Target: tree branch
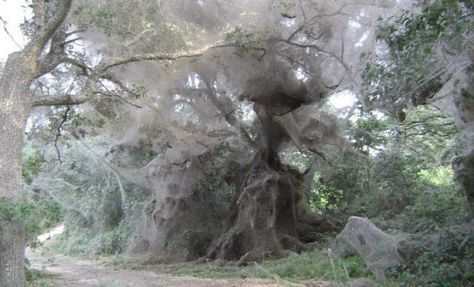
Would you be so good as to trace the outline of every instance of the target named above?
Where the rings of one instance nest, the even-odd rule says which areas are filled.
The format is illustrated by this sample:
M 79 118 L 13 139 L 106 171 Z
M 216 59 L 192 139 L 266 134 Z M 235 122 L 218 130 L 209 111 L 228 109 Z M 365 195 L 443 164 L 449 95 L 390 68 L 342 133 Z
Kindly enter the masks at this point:
M 46 25 L 47 19 L 46 20 L 47 14 L 47 5 L 45 0 L 34 0 L 32 1 L 33 13 L 33 17 L 34 23 L 38 29 L 42 28 Z
M 47 43 L 52 37 L 55 32 L 59 29 L 66 17 L 71 7 L 72 0 L 61 0 L 56 12 L 52 19 L 41 28 L 37 36 L 33 38 L 29 44 L 37 49 L 37 53 L 41 53 L 41 52 Z
M 87 102 L 90 98 L 89 96 L 85 95 L 73 95 L 65 94 L 67 95 L 53 96 L 37 96 L 33 97 L 33 105 L 34 107 L 41 106 L 59 106 L 74 105 L 78 105 Z
M 188 51 L 184 51 L 172 53 L 164 53 L 160 52 L 129 56 L 129 57 L 114 58 L 107 62 L 102 65 L 99 69 L 99 73 L 104 72 L 111 68 L 121 65 L 141 61 L 153 61 L 174 60 L 186 58 L 192 58 L 200 56 L 209 51 L 214 49 L 228 47 L 236 47 L 232 44 L 213 44 L 211 45 L 207 45 L 202 48 L 196 50 Z
M 0 23 L 1 21 L 4 27 L 4 30 L 6 33 L 17 47 L 21 49 L 22 48 L 20 44 L 18 44 L 18 43 L 11 34 L 7 28 L 7 23 L 0 15 Z
M 220 113 L 229 124 L 237 129 L 240 135 L 250 146 L 255 147 L 256 145 L 255 141 L 250 137 L 243 124 L 234 114 L 235 110 L 232 106 L 228 107 L 225 102 L 218 99 L 216 92 L 212 85 L 210 80 L 202 73 L 199 73 L 200 77 L 204 79 L 204 82 L 206 89 L 208 97 L 213 105 L 218 109 Z
M 101 91 L 97 91 L 96 94 L 100 94 L 106 96 L 115 97 L 132 106 L 136 108 L 142 108 L 142 107 L 132 102 L 121 96 L 117 93 L 108 89 L 99 79 L 97 82 L 105 91 L 106 92 Z M 121 85 L 107 78 L 103 78 L 103 79 L 108 80 L 117 85 L 125 92 L 132 94 L 131 91 L 126 88 L 124 84 L 120 83 Z
M 62 128 L 65 123 L 68 119 L 68 115 L 71 109 L 71 107 L 69 106 L 67 106 L 65 111 L 57 128 L 56 129 L 57 132 L 55 136 L 54 144 L 57 154 L 59 163 L 62 164 L 62 161 L 60 151 L 58 146 L 58 142 L 61 135 Z
M 123 83 L 112 75 L 110 74 L 105 74 L 100 77 L 111 82 L 117 86 L 124 92 L 128 94 L 133 96 L 133 92 Z M 137 108 L 142 108 L 142 107 L 138 105 L 115 93 L 114 93 L 107 88 L 102 82 L 98 81 L 101 86 L 111 95 L 117 97 L 126 103 L 133 106 Z
M 82 73 L 82 75 L 87 76 L 92 72 L 92 69 L 85 64 L 84 62 L 79 62 L 81 61 L 71 58 L 67 57 L 63 59 L 62 60 L 63 63 L 67 63 L 77 67 L 81 69 Z
M 344 61 L 344 60 L 334 53 L 330 51 L 328 51 L 314 44 L 305 44 L 293 42 L 289 40 L 280 38 L 274 40 L 288 45 L 306 49 L 306 48 L 310 48 L 314 49 L 319 52 L 324 53 L 332 57 L 338 61 L 344 68 L 346 71 L 346 73 L 351 81 L 354 83 L 356 83 L 352 75 L 352 71 L 350 67 Z
M 66 37 L 68 37 L 75 34 L 80 33 L 82 33 L 86 31 L 86 29 L 77 29 L 79 30 L 74 30 L 70 32 L 68 32 L 66 33 Z

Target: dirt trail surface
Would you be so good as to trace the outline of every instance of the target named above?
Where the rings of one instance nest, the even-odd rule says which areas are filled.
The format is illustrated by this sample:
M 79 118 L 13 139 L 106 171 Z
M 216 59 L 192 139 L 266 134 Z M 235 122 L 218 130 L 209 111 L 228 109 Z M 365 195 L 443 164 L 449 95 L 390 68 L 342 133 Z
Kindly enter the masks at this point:
M 27 248 L 26 252 L 26 256 L 30 263 L 32 269 L 39 270 L 45 272 L 48 276 L 47 278 L 36 280 L 33 285 L 35 287 L 166 287 L 281 287 L 298 287 L 302 286 L 319 287 L 329 287 L 334 286 L 327 282 L 319 281 L 303 284 L 294 284 L 287 282 L 282 283 L 271 280 L 249 278 L 241 279 L 218 279 L 172 276 L 162 272 L 157 269 L 153 270 L 137 270 L 119 269 L 105 265 L 99 261 L 86 259 L 75 258 L 54 252 L 50 247 L 54 241 L 56 236 L 60 234 L 64 231 L 64 226 L 61 225 L 38 237 L 38 241 L 42 244 L 41 247 L 34 249 Z M 354 286 L 360 286 L 356 284 Z
M 72 287 L 154 287 L 162 286 L 175 287 L 219 287 L 223 286 L 230 287 L 234 286 L 257 287 L 263 286 L 267 287 L 280 285 L 268 280 L 254 279 L 205 279 L 190 277 L 177 277 L 153 271 L 139 270 L 117 270 L 112 267 L 106 266 L 97 261 L 72 258 L 64 255 L 52 254 L 43 250 L 37 250 L 33 252 L 28 252 L 29 259 L 34 269 L 46 271 L 51 277 L 43 281 L 48 283 L 43 286 Z M 41 279 L 37 285 L 41 286 Z
M 118 270 L 109 266 L 105 266 L 98 261 L 74 258 L 52 252 L 48 247 L 51 237 L 58 233 L 57 230 L 45 235 L 39 240 L 44 243 L 43 247 L 32 250 L 27 250 L 27 257 L 30 262 L 32 269 L 41 270 L 49 274 L 50 278 L 39 280 L 34 286 L 81 287 L 155 287 L 161 286 L 172 287 L 230 287 L 234 286 L 253 287 L 271 287 L 280 285 L 269 280 L 253 279 L 205 279 L 190 277 L 177 277 L 168 275 L 157 271 L 137 270 Z

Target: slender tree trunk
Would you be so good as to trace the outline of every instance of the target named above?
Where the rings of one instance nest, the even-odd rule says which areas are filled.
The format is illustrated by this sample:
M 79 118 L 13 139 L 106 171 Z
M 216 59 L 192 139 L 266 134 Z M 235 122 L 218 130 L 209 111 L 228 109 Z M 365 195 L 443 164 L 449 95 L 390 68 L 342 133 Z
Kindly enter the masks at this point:
M 455 173 L 455 177 L 460 183 L 462 187 L 470 208 L 472 218 L 474 218 L 474 150 L 467 155 L 454 158 L 452 162 L 452 166 Z
M 22 202 L 21 187 L 21 160 L 25 126 L 31 109 L 29 98 L 30 72 L 18 68 L 20 63 L 24 61 L 19 53 L 14 53 L 9 57 L 0 81 L 0 197 L 5 205 L 14 205 Z M 8 215 L 0 214 L 0 287 L 18 287 L 27 286 L 24 274 L 24 262 L 25 232 L 24 223 L 17 220 Z

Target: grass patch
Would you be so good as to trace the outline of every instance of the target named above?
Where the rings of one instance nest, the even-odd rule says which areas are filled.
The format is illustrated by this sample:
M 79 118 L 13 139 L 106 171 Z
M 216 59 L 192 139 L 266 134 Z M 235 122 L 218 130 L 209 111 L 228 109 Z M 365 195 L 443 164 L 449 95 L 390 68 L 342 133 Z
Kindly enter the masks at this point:
M 121 255 L 114 255 L 116 256 L 112 256 L 102 257 L 100 259 L 101 263 L 102 263 L 107 266 L 111 266 L 115 269 L 119 269 L 140 270 L 146 270 L 151 269 L 152 265 L 148 264 L 146 259 L 142 257 L 138 257 Z
M 278 278 L 289 281 L 320 280 L 346 282 L 352 278 L 367 277 L 373 277 L 371 273 L 361 258 L 357 256 L 350 257 L 342 260 L 330 257 L 327 251 L 319 250 L 314 250 L 299 254 L 293 253 L 285 258 L 274 260 L 269 260 L 256 264 L 250 264 L 247 266 L 239 266 L 234 262 L 214 261 L 202 263 L 192 263 L 166 264 L 155 266 L 162 272 L 178 276 L 190 276 L 206 278 L 232 278 L 245 277 L 268 278 Z
M 243 266 L 245 267 L 238 266 L 236 262 L 228 262 L 217 260 L 203 263 L 190 262 L 186 263 L 166 264 L 161 264 L 155 267 L 161 272 L 162 272 L 177 276 L 190 276 L 202 278 L 237 278 L 243 275 L 251 277 L 252 273 L 252 269 L 248 266 Z
M 43 271 L 29 268 L 25 268 L 25 276 L 27 280 L 28 284 L 29 287 L 53 287 L 53 285 L 49 282 L 53 277 L 53 275 Z
M 297 254 L 294 253 L 287 257 L 279 260 L 267 261 L 263 262 L 259 271 L 256 272 L 257 276 L 265 276 L 266 272 L 262 272 L 261 269 L 266 270 L 269 274 L 274 274 L 284 279 L 291 280 L 301 280 L 312 279 L 331 280 L 339 282 L 346 282 L 349 278 L 371 277 L 372 275 L 361 258 L 357 256 L 350 257 L 340 260 L 330 256 L 327 251 L 313 250 L 313 251 Z
M 136 257 L 116 256 L 103 258 L 103 262 L 108 265 L 118 269 L 151 270 L 176 276 L 189 276 L 201 278 L 213 278 L 217 279 L 228 278 L 262 278 L 299 283 L 304 282 L 325 281 L 341 283 L 343 287 L 349 281 L 358 278 L 369 278 L 374 279 L 373 275 L 367 267 L 362 258 L 355 256 L 349 257 L 342 260 L 330 257 L 327 250 L 316 250 L 306 252 L 299 254 L 293 253 L 285 258 L 274 260 L 267 260 L 258 264 L 252 263 L 246 266 L 238 266 L 236 262 L 222 261 L 218 260 L 206 262 L 192 262 L 168 264 L 147 264 L 145 259 Z M 400 286 L 400 282 L 388 282 L 383 285 L 373 285 L 376 286 L 391 287 Z

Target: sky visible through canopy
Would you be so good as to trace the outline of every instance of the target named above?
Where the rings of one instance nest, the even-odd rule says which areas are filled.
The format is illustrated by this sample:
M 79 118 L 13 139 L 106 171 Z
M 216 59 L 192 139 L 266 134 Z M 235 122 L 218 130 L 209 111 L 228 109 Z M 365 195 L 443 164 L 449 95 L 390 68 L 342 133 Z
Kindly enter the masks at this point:
M 21 31 L 19 27 L 23 21 L 25 16 L 29 14 L 28 9 L 23 8 L 27 2 L 20 0 L 2 0 L 0 3 L 0 16 L 3 20 L 0 24 L 0 62 L 4 62 L 7 58 L 10 53 L 20 50 L 24 45 L 28 40 L 23 36 Z M 7 34 L 6 29 L 8 32 Z

